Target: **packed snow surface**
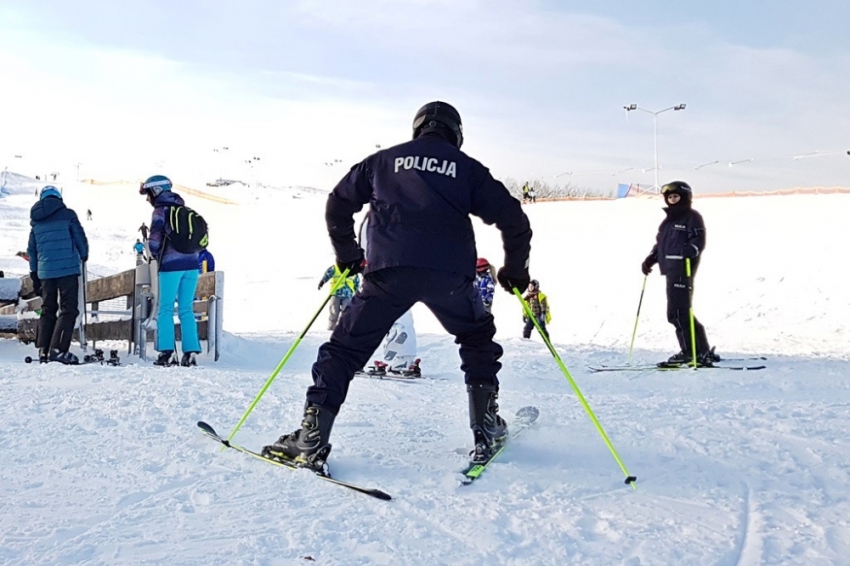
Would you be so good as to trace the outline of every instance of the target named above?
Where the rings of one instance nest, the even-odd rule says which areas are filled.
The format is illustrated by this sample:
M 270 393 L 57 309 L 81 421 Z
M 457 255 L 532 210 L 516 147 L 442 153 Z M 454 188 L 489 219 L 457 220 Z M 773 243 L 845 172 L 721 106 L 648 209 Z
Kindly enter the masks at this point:
M 425 378 L 414 384 L 355 378 L 332 435 L 331 469 L 337 478 L 392 493 L 392 502 L 379 501 L 221 448 L 199 432 L 195 422 L 205 420 L 227 436 L 326 296 L 315 287 L 334 257 L 323 225 L 324 195 L 298 188 L 229 187 L 210 189 L 239 203 L 233 206 L 191 195 L 186 202 L 207 217 L 217 267 L 226 273 L 224 312 L 227 334 L 221 362 L 202 357 L 198 368 L 157 369 L 129 356 L 121 343 L 123 367 L 24 364 L 35 348 L 0 339 L 0 564 L 453 564 L 567 564 L 680 565 L 846 564 L 850 555 L 850 391 L 847 356 L 850 309 L 842 259 L 846 255 L 848 195 L 696 199 L 708 227 L 708 243 L 696 282 L 695 310 L 721 356 L 768 356 L 764 370 L 590 373 L 588 365 L 625 363 L 643 279 L 639 269 L 663 217 L 659 200 L 539 203 L 525 207 L 533 225 L 532 273 L 552 302 L 550 331 L 556 348 L 637 484 L 628 488 L 622 472 L 541 339 L 521 340 L 521 310 L 515 298 L 498 290 L 494 311 L 504 351 L 500 407 L 507 418 L 525 404 L 540 407 L 540 420 L 471 486 L 459 486 L 456 476 L 471 446 L 466 397 L 456 346 L 423 306 L 413 309 Z M 65 201 L 78 212 L 91 241 L 90 278 L 132 268 L 138 228 L 151 211 L 132 185 L 65 185 Z M 298 427 L 316 348 L 328 337 L 323 312 L 234 439 L 255 449 Z M 632 362 L 655 362 L 675 352 L 673 328 L 666 322 L 663 279 L 655 271 L 647 282 Z M 0 200 L 0 267 L 10 276 L 26 274 L 28 265 L 14 254 L 26 248 L 33 189 L 12 187 Z M 498 232 L 476 221 L 479 253 L 498 266 L 503 261 Z

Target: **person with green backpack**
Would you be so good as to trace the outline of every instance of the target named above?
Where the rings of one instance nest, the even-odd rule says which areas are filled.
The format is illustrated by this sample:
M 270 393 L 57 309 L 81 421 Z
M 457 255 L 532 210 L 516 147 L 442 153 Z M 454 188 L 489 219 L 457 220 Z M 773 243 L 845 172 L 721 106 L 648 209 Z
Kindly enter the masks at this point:
M 175 333 L 173 315 L 175 299 L 178 304 L 178 315 L 181 326 L 181 343 L 183 354 L 179 363 L 183 366 L 196 365 L 195 355 L 201 351 L 193 306 L 198 277 L 198 254 L 207 244 L 208 239 L 206 223 L 200 215 L 186 206 L 182 197 L 173 191 L 170 179 L 161 175 L 154 175 L 140 185 L 140 194 L 146 195 L 148 202 L 154 207 L 148 241 L 151 257 L 158 259 L 159 309 L 156 315 L 157 327 L 156 350 L 160 353 L 153 365 L 164 366 L 177 365 Z

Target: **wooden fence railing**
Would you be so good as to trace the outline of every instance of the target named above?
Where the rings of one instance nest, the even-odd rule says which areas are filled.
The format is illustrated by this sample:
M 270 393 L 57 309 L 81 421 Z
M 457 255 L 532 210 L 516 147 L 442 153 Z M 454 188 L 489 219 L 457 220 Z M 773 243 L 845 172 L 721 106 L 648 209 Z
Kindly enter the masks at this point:
M 145 345 L 155 338 L 155 330 L 147 328 L 148 321 L 156 316 L 152 309 L 156 303 L 157 290 L 152 288 L 150 275 L 147 271 L 155 268 L 155 264 L 144 263 L 131 270 L 89 281 L 86 286 L 86 314 L 83 318 L 85 339 L 95 345 L 99 341 L 128 340 L 130 351 L 145 359 Z M 206 342 L 208 351 L 214 352 L 215 361 L 219 359 L 223 316 L 223 296 L 224 272 L 211 272 L 199 275 L 193 307 L 196 317 L 199 339 Z M 38 316 L 27 317 L 25 313 L 39 310 L 42 305 L 41 297 L 35 296 L 29 275 L 21 278 L 20 301 L 0 306 L 0 315 L 8 316 L 24 313 L 18 318 L 16 332 L 18 338 L 25 343 L 34 342 Z M 125 299 L 125 309 L 109 310 L 110 320 L 101 320 L 100 303 Z M 180 339 L 180 323 L 175 321 L 176 338 Z M 79 340 L 78 328 L 74 333 L 74 340 Z

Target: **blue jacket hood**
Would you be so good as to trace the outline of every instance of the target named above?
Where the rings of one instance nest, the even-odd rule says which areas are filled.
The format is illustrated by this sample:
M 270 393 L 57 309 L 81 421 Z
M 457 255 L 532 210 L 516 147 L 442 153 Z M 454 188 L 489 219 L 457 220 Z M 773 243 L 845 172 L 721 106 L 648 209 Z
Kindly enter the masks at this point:
M 67 208 L 62 200 L 54 197 L 49 197 L 34 204 L 31 210 L 31 224 L 35 222 L 41 221 L 46 219 L 54 214 L 58 211 Z

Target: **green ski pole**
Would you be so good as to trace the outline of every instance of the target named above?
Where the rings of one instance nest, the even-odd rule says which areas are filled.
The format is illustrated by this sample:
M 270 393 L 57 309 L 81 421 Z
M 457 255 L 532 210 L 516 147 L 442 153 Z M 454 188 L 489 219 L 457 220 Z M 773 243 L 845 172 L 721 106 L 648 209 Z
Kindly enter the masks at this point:
M 244 414 L 228 437 L 228 441 L 232 440 L 236 433 L 243 424 L 272 383 L 300 343 L 303 338 L 336 291 L 344 284 L 350 269 L 346 269 L 342 273 L 337 282 L 332 285 L 328 295 L 302 332 L 300 334 L 279 363 L 265 383 Z
M 693 309 L 693 299 L 692 294 L 693 290 L 691 264 L 690 258 L 685 258 L 686 275 L 688 279 L 689 289 L 689 323 L 693 360 L 692 365 L 695 370 L 697 366 L 696 339 L 695 334 L 695 319 Z
M 625 483 L 636 489 L 635 483 L 637 478 L 629 474 L 628 470 L 598 420 L 570 373 L 539 324 L 529 306 L 522 296 L 518 289 L 515 286 L 512 290 L 522 305 L 525 315 L 530 318 L 533 322 L 555 360 L 574 391 L 583 407 L 626 477 Z
M 627 365 L 630 365 L 632 356 L 634 342 L 635 340 L 641 308 L 647 281 L 649 275 L 645 275 L 645 276 L 641 292 L 634 326 L 633 333 L 631 340 L 629 352 L 628 356 Z

